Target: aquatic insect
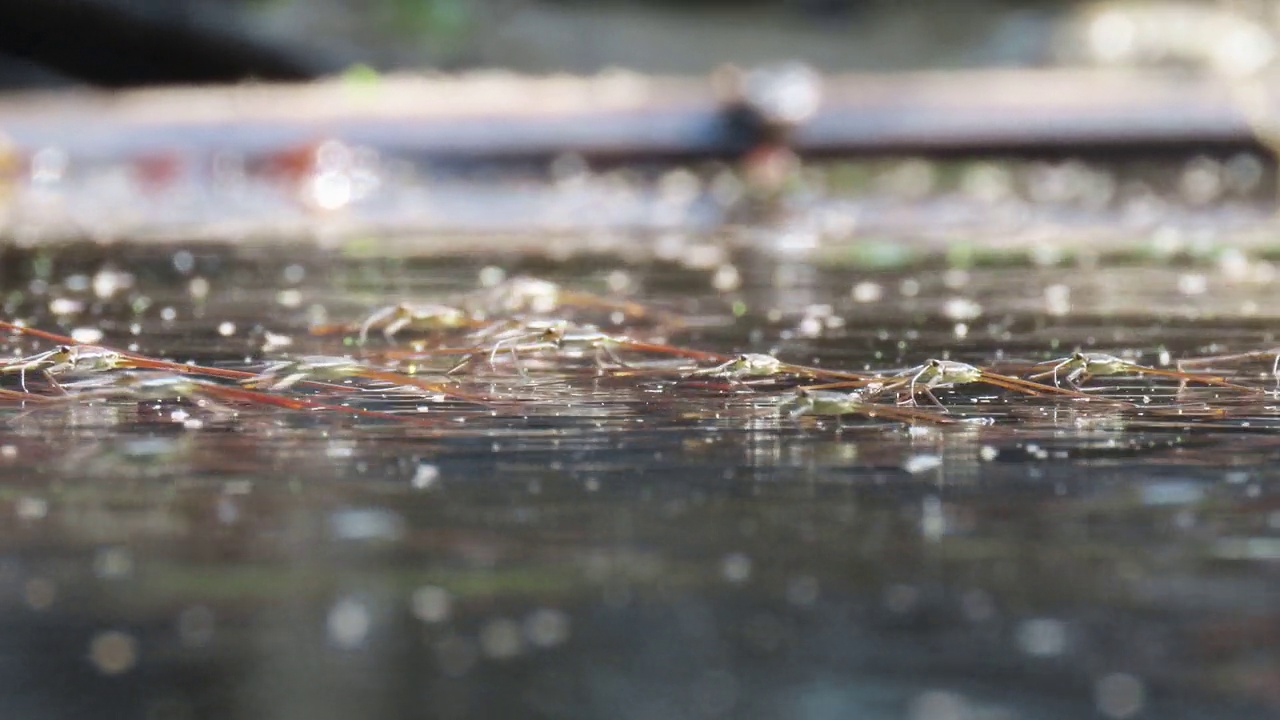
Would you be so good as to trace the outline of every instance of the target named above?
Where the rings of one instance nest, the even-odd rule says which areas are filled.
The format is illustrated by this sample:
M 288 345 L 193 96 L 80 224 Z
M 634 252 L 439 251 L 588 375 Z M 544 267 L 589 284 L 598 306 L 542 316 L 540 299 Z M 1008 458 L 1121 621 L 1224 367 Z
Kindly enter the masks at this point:
M 949 424 L 957 421 L 929 412 L 879 404 L 870 400 L 871 393 L 856 391 L 846 393 L 829 390 L 817 390 L 801 388 L 780 402 L 779 407 L 793 417 L 808 415 L 832 416 L 837 418 L 837 427 L 842 427 L 840 417 L 853 414 L 869 417 L 883 417 L 904 422 L 924 422 L 938 424 Z
M 485 288 L 456 298 L 457 304 L 423 304 L 404 302 L 377 309 L 358 325 L 359 341 L 363 345 L 372 331 L 378 327 L 389 341 L 406 329 L 435 332 L 468 328 L 487 317 L 498 318 L 525 313 L 545 314 L 569 307 L 618 311 L 635 318 L 643 318 L 658 315 L 666 322 L 676 322 L 677 318 L 651 309 L 638 303 L 569 290 L 551 281 L 527 276 L 517 276 L 489 288 Z M 312 329 L 313 334 L 323 335 L 348 330 L 350 326 L 320 326 Z
M 637 341 L 627 337 L 607 333 L 592 325 L 581 325 L 562 320 L 501 323 L 476 335 L 473 339 L 479 344 L 489 343 L 488 355 L 490 367 L 496 367 L 498 356 L 507 351 L 521 375 L 528 374 L 520 361 L 520 355 L 544 350 L 563 351 L 592 351 L 597 365 L 603 367 L 606 359 L 619 367 L 629 367 L 616 351 L 623 349 L 674 355 L 706 355 L 673 346 Z M 468 351 L 447 373 L 452 374 L 468 364 L 481 351 Z
M 21 359 L 26 362 L 0 365 L 0 370 L 12 367 L 11 371 L 25 372 L 17 367 L 27 363 L 27 370 L 47 370 L 40 365 L 50 365 L 55 372 L 68 363 L 75 370 L 107 370 L 122 369 L 162 371 L 158 372 L 129 372 L 117 373 L 74 384 L 62 384 L 61 390 L 76 389 L 75 393 L 65 398 L 71 400 L 96 396 L 175 399 L 185 395 L 227 399 L 275 406 L 296 410 L 325 410 L 434 426 L 434 421 L 340 405 L 333 405 L 300 398 L 289 398 L 242 388 L 231 387 L 193 376 L 200 375 L 237 380 L 251 379 L 257 376 L 252 372 L 179 363 L 156 359 L 103 347 L 74 345 L 74 340 L 69 337 L 0 320 L 0 329 L 62 343 L 52 351 Z M 34 367 L 29 364 L 37 358 L 41 358 Z M 404 376 L 392 372 L 398 379 Z
M 770 378 L 785 374 L 791 374 L 806 377 L 834 379 L 843 379 L 842 387 L 852 386 L 869 380 L 869 376 L 787 363 L 772 355 L 760 353 L 743 353 L 712 367 L 693 370 L 686 377 L 704 377 L 724 379 L 739 382 L 748 379 Z
M 547 280 L 525 276 L 517 276 L 501 282 L 489 288 L 480 289 L 463 297 L 464 304 L 487 315 L 506 315 L 525 312 L 548 313 L 560 308 L 568 298 L 569 294 L 556 283 Z M 599 301 L 593 296 L 587 296 L 587 304 L 595 304 Z
M 697 369 L 689 373 L 688 377 L 708 377 L 735 380 L 741 380 L 745 378 L 763 378 L 772 377 L 785 372 L 786 364 L 774 356 L 761 353 L 744 353 L 713 367 Z
M 1038 364 L 1054 363 L 1051 369 L 1027 376 L 1032 381 L 1052 376 L 1055 386 L 1063 382 L 1075 389 L 1092 377 L 1126 374 L 1144 374 L 1175 378 L 1183 381 L 1194 382 L 1239 390 L 1258 394 L 1259 389 L 1231 383 L 1220 377 L 1143 366 L 1109 354 L 1077 351 L 1067 357 Z
M 302 382 L 329 388 L 348 389 L 342 386 L 334 386 L 327 383 L 357 378 L 385 382 L 398 386 L 409 386 L 468 401 L 484 403 L 489 402 L 486 398 L 456 391 L 448 386 L 449 380 L 443 378 L 441 382 L 431 382 L 406 374 L 369 366 L 347 356 L 328 356 L 316 355 L 276 362 L 257 374 L 239 381 L 242 386 L 253 388 L 263 387 L 276 392 L 287 390 Z
M 138 402 L 161 402 L 188 399 L 219 415 L 226 416 L 235 414 L 229 403 L 273 406 L 292 410 L 316 410 L 350 414 L 408 423 L 435 425 L 434 421 L 414 416 L 392 414 L 343 405 L 328 404 L 302 398 L 286 397 L 217 383 L 213 381 L 178 373 L 139 371 L 126 371 L 88 380 L 63 385 L 71 393 L 54 401 L 75 402 L 97 399 L 125 399 Z
M 393 340 L 402 330 L 410 329 L 427 332 L 435 332 L 458 329 L 470 326 L 473 322 L 471 315 L 462 309 L 446 305 L 402 303 L 380 308 L 369 315 L 358 326 L 358 337 L 360 344 L 366 344 L 369 334 L 374 328 L 381 327 L 382 334 L 389 341 Z
M 957 361 L 930 359 L 923 364 L 907 371 L 893 381 L 884 385 L 882 389 L 893 389 L 901 387 L 905 384 L 908 388 L 907 402 L 912 405 L 916 404 L 916 396 L 920 391 L 936 406 L 947 411 L 931 389 L 937 387 L 951 387 L 958 384 L 970 384 L 994 380 L 997 386 L 1017 389 L 1024 392 L 1034 392 L 1016 386 L 1003 384 L 1003 380 L 997 380 L 988 376 L 978 367 Z
M 93 365 L 82 365 L 87 361 L 98 362 L 113 358 L 118 363 L 113 367 L 164 370 L 177 373 L 187 373 L 232 379 L 251 377 L 253 373 L 237 370 L 181 363 L 152 358 L 103 346 L 80 346 L 74 338 L 0 320 L 0 329 L 57 343 L 62 347 L 77 348 L 74 352 L 78 359 L 74 369 L 91 369 Z M 24 360 L 29 361 L 38 356 L 32 356 L 0 364 L 0 370 L 12 366 L 12 371 L 25 372 L 15 366 Z M 58 358 L 59 348 L 55 348 L 50 356 L 45 361 Z M 29 367 L 25 369 L 40 371 L 39 367 Z
M 77 372 L 100 372 L 124 366 L 128 362 L 120 353 L 99 347 L 76 345 L 59 345 L 53 349 L 28 356 L 0 362 L 0 374 L 19 374 L 20 384 L 24 392 L 28 390 L 26 384 L 26 373 L 31 372 L 38 372 L 55 388 L 62 389 L 55 376 Z
M 520 354 L 545 350 L 557 350 L 573 349 L 594 351 L 597 365 L 603 366 L 606 357 L 618 366 L 627 367 L 626 363 L 619 357 L 615 348 L 631 343 L 628 338 L 610 335 L 591 325 L 576 325 L 563 321 L 539 322 L 534 321 L 511 327 L 498 333 L 489 352 L 489 362 L 491 367 L 496 365 L 497 357 L 504 349 L 510 353 L 513 362 L 522 375 L 527 373 L 520 362 Z M 468 355 L 448 371 L 453 373 L 469 362 L 473 355 Z
M 1098 399 L 1088 395 L 992 372 L 970 364 L 951 360 L 929 359 L 924 363 L 883 379 L 877 383 L 877 392 L 907 390 L 905 404 L 915 405 L 917 395 L 923 394 L 936 406 L 946 411 L 945 407 L 931 391 L 935 388 L 948 388 L 957 385 L 980 383 L 1029 395 L 1060 394 L 1089 399 Z M 854 383 L 832 383 L 827 385 L 809 386 L 809 390 L 821 390 L 850 386 Z

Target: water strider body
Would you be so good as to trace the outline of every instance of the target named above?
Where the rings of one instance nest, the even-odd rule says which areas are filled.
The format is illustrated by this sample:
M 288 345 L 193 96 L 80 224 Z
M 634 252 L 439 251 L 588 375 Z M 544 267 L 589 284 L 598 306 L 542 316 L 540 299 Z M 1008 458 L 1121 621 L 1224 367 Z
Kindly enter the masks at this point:
M 777 358 L 771 355 L 760 353 L 744 353 L 713 367 L 698 369 L 689 373 L 688 377 L 706 377 L 733 380 L 774 377 L 785 372 L 787 365 Z
M 908 392 L 907 404 L 915 404 L 917 394 L 924 394 L 932 403 L 941 408 L 942 404 L 934 394 L 932 389 L 979 383 L 1030 395 L 1065 394 L 1074 396 L 1078 394 L 1015 377 L 992 372 L 971 364 L 951 360 L 931 359 L 921 365 L 886 380 L 881 390 L 897 390 L 906 385 Z
M 485 321 L 499 320 L 526 313 L 541 315 L 554 313 L 569 308 L 605 310 L 636 318 L 658 317 L 665 322 L 677 323 L 678 319 L 631 301 L 617 300 L 582 292 L 568 290 L 556 283 L 535 277 L 518 276 L 492 286 L 447 299 L 445 303 L 400 302 L 376 309 L 354 326 L 359 344 L 366 344 L 371 334 L 378 329 L 387 341 L 393 341 L 403 332 L 437 333 L 472 328 Z M 352 325 L 323 325 L 312 328 L 312 334 L 325 335 L 353 330 Z
M 242 386 L 255 389 L 262 388 L 274 392 L 286 391 L 303 382 L 329 389 L 349 389 L 344 386 L 336 386 L 330 384 L 357 378 L 384 382 L 400 387 L 412 387 L 471 402 L 487 403 L 490 399 L 458 391 L 449 387 L 450 379 L 442 377 L 435 381 L 427 380 L 399 372 L 374 367 L 347 356 L 312 355 L 278 362 L 270 365 L 257 374 L 239 381 Z
M 602 368 L 611 362 L 616 368 L 635 369 L 620 356 L 620 351 L 688 358 L 699 360 L 724 360 L 724 355 L 656 342 L 649 342 L 605 331 L 595 325 L 574 323 L 563 319 L 537 319 L 533 320 L 516 320 L 496 324 L 472 335 L 470 339 L 475 347 L 461 350 L 438 349 L 434 352 L 460 352 L 464 355 L 447 373 L 452 374 L 464 367 L 478 355 L 487 352 L 490 367 L 497 367 L 501 354 L 508 353 L 520 375 L 528 374 L 521 362 L 521 356 L 531 353 L 549 351 L 580 357 L 588 353 L 593 354 L 597 366 Z
M 503 281 L 491 287 L 479 289 L 462 297 L 462 303 L 477 313 L 492 317 L 497 317 L 522 313 L 550 313 L 562 308 L 570 294 L 555 282 L 528 276 L 518 276 Z M 595 296 L 586 296 L 596 301 Z
M 1220 377 L 1143 366 L 1113 355 L 1102 353 L 1076 351 L 1067 357 L 1048 361 L 1042 364 L 1054 363 L 1050 369 L 1027 376 L 1033 381 L 1052 376 L 1055 386 L 1064 383 L 1076 390 L 1092 377 L 1128 374 L 1148 374 L 1234 389 L 1257 394 L 1259 389 L 1231 383 Z
M 21 358 L 0 362 L 0 374 L 18 374 L 23 392 L 27 391 L 26 382 L 26 374 L 30 372 L 40 373 L 54 388 L 61 388 L 56 376 L 77 373 L 90 373 L 103 372 L 126 366 L 128 361 L 118 352 L 93 346 L 75 345 L 59 345 L 53 349 Z
M 453 306 L 436 304 L 417 304 L 403 302 L 381 308 L 373 312 L 360 323 L 358 331 L 358 340 L 361 345 L 365 344 L 371 331 L 380 327 L 383 335 L 388 341 L 393 341 L 399 333 L 408 329 L 423 332 L 438 332 L 468 327 L 474 323 L 472 315 L 466 311 Z
M 946 409 L 931 390 L 935 388 L 984 382 L 986 378 L 983 370 L 975 366 L 957 361 L 930 359 L 921 365 L 910 369 L 891 379 L 882 386 L 881 390 L 895 390 L 905 385 L 908 390 L 907 404 L 915 405 L 917 393 L 923 393 L 935 406 Z
M 871 383 L 861 382 L 841 382 L 807 387 L 811 390 L 826 390 L 857 385 L 866 387 L 870 394 L 907 391 L 903 404 L 916 405 L 916 397 L 922 393 L 936 406 L 946 412 L 945 407 L 932 391 L 937 388 L 948 388 L 960 385 L 980 383 L 1029 395 L 1060 394 L 1093 398 L 1070 391 L 992 372 L 971 364 L 951 360 L 929 359 L 924 363 Z
M 563 320 L 536 320 L 500 324 L 478 334 L 475 339 L 481 343 L 490 343 L 488 354 L 490 367 L 496 367 L 499 355 L 508 352 L 521 375 L 527 374 L 520 360 L 522 354 L 546 350 L 561 351 L 565 350 L 594 351 L 597 364 L 603 366 L 606 357 L 618 366 L 627 367 L 626 363 L 618 356 L 616 349 L 621 347 L 642 346 L 650 349 L 663 347 L 636 343 L 628 338 L 607 333 L 592 325 L 580 325 Z M 468 364 L 477 353 L 473 352 L 467 354 L 447 372 L 451 374 Z
M 843 380 L 842 386 L 847 386 L 866 383 L 867 377 L 856 373 L 850 373 L 787 363 L 769 354 L 757 353 L 744 353 L 712 367 L 699 369 L 690 372 L 687 377 L 702 377 L 724 379 L 737 382 L 750 379 L 766 379 L 788 374 L 806 377 Z

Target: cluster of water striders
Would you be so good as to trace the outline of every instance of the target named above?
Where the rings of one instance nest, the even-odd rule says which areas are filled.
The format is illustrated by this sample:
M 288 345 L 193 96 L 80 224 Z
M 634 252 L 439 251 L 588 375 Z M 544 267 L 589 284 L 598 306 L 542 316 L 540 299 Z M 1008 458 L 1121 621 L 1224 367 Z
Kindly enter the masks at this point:
M 1110 354 L 1080 351 L 1049 360 L 984 367 L 936 357 L 904 369 L 850 371 L 792 363 L 766 353 L 725 354 L 666 343 L 664 333 L 680 332 L 685 320 L 677 314 L 637 302 L 572 290 L 546 280 L 524 276 L 427 304 L 401 303 L 377 309 L 358 322 L 311 327 L 310 336 L 323 348 L 339 347 L 342 354 L 269 356 L 240 367 L 194 365 L 99 345 L 78 344 L 72 337 L 0 320 L 14 353 L 0 362 L 0 402 L 39 409 L 93 402 L 176 404 L 227 418 L 249 405 L 337 413 L 408 423 L 435 425 L 440 418 L 427 412 L 432 399 L 494 407 L 515 405 L 515 395 L 498 392 L 497 387 L 535 386 L 547 376 L 637 379 L 669 389 L 685 386 L 728 396 L 748 395 L 769 412 L 797 418 L 807 415 L 833 417 L 838 428 L 849 415 L 939 425 L 985 419 L 955 416 L 934 390 L 982 384 L 1002 395 L 1023 395 L 1147 417 L 1175 417 L 1183 421 L 1230 416 L 1230 404 L 1187 400 L 1157 405 L 1087 385 L 1096 376 L 1129 376 L 1176 386 L 1178 393 L 1203 385 L 1219 396 L 1262 397 L 1276 394 L 1270 383 L 1280 376 L 1280 351 L 1272 350 L 1182 360 L 1176 369 L 1144 366 Z M 394 391 L 420 394 L 426 403 L 412 413 L 367 409 L 356 404 L 370 393 Z M 1269 363 L 1270 374 L 1258 373 L 1254 382 L 1203 371 L 1251 361 Z M 628 332 L 608 332 L 586 321 L 598 316 Z

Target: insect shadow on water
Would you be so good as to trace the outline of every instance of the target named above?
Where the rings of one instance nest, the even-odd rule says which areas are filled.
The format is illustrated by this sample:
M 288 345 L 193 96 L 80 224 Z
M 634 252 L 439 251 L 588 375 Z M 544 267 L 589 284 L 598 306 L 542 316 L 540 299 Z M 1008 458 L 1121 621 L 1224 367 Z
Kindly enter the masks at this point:
M 834 417 L 837 429 L 843 429 L 843 418 L 850 415 L 858 415 L 870 418 L 880 417 L 901 422 L 946 425 L 954 424 L 958 421 L 935 412 L 878 404 L 862 390 L 846 392 L 800 388 L 778 402 L 777 408 L 792 418 L 807 416 L 821 416 Z

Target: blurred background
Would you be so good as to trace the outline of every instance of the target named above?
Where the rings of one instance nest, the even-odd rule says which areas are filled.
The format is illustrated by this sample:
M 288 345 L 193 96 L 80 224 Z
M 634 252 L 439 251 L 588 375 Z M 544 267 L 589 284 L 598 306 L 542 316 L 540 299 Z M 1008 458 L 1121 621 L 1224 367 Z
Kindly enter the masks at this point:
M 824 71 L 981 67 L 1022 67 L 1058 64 L 1158 64 L 1252 71 L 1270 62 L 1280 10 L 1271 0 L 1073 2 L 1069 0 L 959 0 L 952 2 L 906 3 L 887 0 L 256 0 L 12 0 L 0 8 L 0 86 L 11 89 L 82 84 L 115 86 L 156 83 L 221 82 L 253 78 L 290 80 L 340 72 L 357 65 L 377 70 L 506 68 L 527 72 L 593 73 L 616 67 L 659 74 L 701 74 L 726 61 L 749 65 L 784 60 L 803 60 Z
M 279 226 L 350 234 L 371 228 L 503 230 L 538 227 L 703 228 L 762 217 L 760 200 L 787 207 L 798 223 L 840 241 L 843 228 L 909 228 L 1025 226 L 1059 223 L 1064 205 L 1074 221 L 1143 225 L 1228 197 L 1230 220 L 1252 223 L 1270 212 L 1271 158 L 1280 136 L 1273 81 L 1280 3 L 1269 0 L 1173 1 L 964 0 L 924 4 L 869 0 L 628 1 L 624 0 L 15 0 L 0 7 L 0 89 L 10 90 L 0 102 L 0 223 L 21 235 L 105 237 L 175 227 L 226 237 L 228 223 L 253 234 Z M 707 192 L 668 193 L 690 171 Z M 91 90 L 140 87 L 144 92 L 109 97 Z M 1055 161 L 1032 166 L 1009 161 L 1028 157 Z M 58 97 L 20 91 L 70 89 Z M 892 162 L 856 164 L 869 155 Z

